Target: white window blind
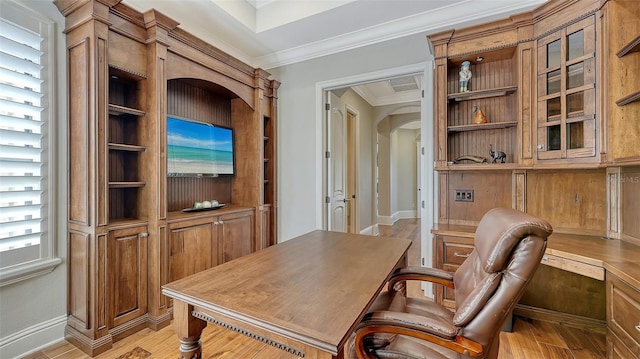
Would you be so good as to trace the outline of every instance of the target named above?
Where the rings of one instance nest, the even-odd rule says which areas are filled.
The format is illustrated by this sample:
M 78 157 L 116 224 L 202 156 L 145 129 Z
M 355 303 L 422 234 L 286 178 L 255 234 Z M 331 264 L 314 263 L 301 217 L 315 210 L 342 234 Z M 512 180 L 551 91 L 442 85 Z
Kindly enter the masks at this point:
M 40 45 L 43 39 L 40 35 L 23 28 L 3 18 L 0 25 L 0 177 L 0 251 L 40 244 L 42 196 L 41 181 L 42 126 L 41 56 Z
M 0 23 L 0 276 L 0 286 L 8 283 L 35 275 L 34 272 L 49 272 L 60 260 L 54 257 L 49 217 L 49 189 L 53 182 L 48 174 L 50 154 L 47 150 L 53 139 L 48 133 L 50 118 L 50 88 L 52 81 L 53 48 L 51 39 L 53 23 L 39 14 L 12 1 L 1 0 Z

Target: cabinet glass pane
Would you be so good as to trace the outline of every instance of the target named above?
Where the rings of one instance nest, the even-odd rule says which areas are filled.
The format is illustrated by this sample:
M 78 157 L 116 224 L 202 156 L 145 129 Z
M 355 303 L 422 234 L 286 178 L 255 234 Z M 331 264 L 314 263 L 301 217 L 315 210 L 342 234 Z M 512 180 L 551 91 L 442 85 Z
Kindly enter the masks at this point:
M 553 125 L 555 126 L 551 126 L 547 127 L 547 142 L 548 150 L 560 150 L 561 146 L 561 136 L 560 138 L 561 129 L 560 125 Z
M 552 94 L 560 92 L 561 84 L 561 72 L 560 69 L 547 73 L 547 94 Z
M 581 62 L 567 67 L 567 88 L 569 89 L 577 87 L 584 85 L 584 64 L 585 63 Z
M 568 43 L 568 60 L 574 59 L 584 55 L 584 32 L 585 31 L 581 30 L 571 34 L 567 37 Z
M 558 66 L 560 65 L 560 58 L 561 60 L 560 51 L 561 47 L 560 40 L 557 40 L 547 44 L 547 68 Z
M 568 124 L 567 129 L 567 138 L 568 148 L 571 149 L 584 148 L 584 122 L 576 122 Z
M 547 119 L 549 119 L 555 116 L 560 116 L 561 112 L 561 102 L 559 97 L 555 97 L 557 98 L 548 99 L 547 102 Z
M 567 107 L 567 117 L 582 115 L 584 112 L 584 92 L 581 91 L 573 94 L 567 95 L 566 99 L 567 99 L 566 105 Z

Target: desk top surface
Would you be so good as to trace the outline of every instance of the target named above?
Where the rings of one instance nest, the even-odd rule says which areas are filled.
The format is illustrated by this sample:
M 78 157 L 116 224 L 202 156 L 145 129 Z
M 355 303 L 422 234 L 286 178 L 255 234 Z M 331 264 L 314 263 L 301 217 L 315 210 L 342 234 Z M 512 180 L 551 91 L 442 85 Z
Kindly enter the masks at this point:
M 636 288 L 640 288 L 640 246 L 621 240 L 606 240 L 596 236 L 553 233 L 548 240 L 546 253 L 604 268 L 608 271 L 625 280 Z M 466 238 L 472 243 L 476 226 L 470 226 L 437 224 L 431 233 L 442 235 L 451 235 Z
M 163 294 L 201 308 L 222 314 L 306 343 L 330 352 L 339 351 L 356 325 L 385 284 L 387 279 L 411 244 L 411 240 L 322 231 L 315 231 L 212 268 L 163 286 Z

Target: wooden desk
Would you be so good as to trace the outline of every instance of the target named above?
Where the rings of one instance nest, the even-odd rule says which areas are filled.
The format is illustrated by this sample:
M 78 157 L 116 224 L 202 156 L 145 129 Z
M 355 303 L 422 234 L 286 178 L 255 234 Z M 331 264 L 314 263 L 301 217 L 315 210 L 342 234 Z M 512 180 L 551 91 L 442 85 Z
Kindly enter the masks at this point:
M 208 321 L 217 324 L 288 352 L 306 358 L 339 358 L 344 356 L 343 348 L 350 335 L 385 284 L 388 277 L 397 265 L 404 264 L 405 254 L 412 242 L 407 239 L 398 239 L 322 231 L 315 231 L 163 286 L 162 293 L 174 299 L 174 328 L 181 341 L 182 358 L 200 358 L 202 351 L 200 336 Z

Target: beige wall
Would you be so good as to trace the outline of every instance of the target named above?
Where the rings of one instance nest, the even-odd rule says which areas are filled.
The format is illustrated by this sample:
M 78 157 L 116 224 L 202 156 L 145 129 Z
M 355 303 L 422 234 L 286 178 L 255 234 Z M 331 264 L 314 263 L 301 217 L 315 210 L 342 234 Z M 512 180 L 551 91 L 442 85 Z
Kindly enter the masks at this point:
M 378 222 L 384 224 L 390 224 L 396 219 L 409 216 L 417 209 L 416 203 L 417 179 L 417 167 L 416 140 L 419 130 L 413 130 L 401 129 L 400 127 L 410 122 L 420 121 L 420 113 L 410 113 L 412 114 L 392 115 L 386 117 L 377 124 L 378 152 L 378 168 L 379 172 L 378 179 Z
M 417 178 L 417 158 L 416 137 L 419 130 L 401 129 L 394 130 L 395 136 L 395 151 L 393 151 L 392 168 L 394 181 L 392 183 L 392 187 L 393 213 L 402 213 L 406 216 L 417 210 L 416 204 Z

